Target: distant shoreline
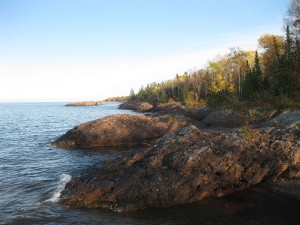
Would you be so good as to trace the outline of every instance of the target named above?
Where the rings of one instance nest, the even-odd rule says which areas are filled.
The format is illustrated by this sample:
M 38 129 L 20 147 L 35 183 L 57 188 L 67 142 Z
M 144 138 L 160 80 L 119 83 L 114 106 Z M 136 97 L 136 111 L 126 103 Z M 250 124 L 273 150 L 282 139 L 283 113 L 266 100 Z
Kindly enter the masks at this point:
M 79 102 L 69 103 L 64 106 L 99 106 L 104 104 L 106 102 L 104 101 L 82 101 L 84 102 Z

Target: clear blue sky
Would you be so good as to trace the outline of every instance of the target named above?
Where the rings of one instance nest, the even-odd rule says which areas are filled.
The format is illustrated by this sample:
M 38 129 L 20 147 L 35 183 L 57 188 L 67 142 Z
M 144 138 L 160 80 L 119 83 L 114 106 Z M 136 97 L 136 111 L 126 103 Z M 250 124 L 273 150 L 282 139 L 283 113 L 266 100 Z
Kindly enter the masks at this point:
M 288 5 L 289 0 L 130 0 L 0 0 L 0 85 L 5 85 L 6 89 L 0 92 L 0 101 L 76 100 L 92 98 L 97 99 L 120 94 L 126 94 L 125 89 L 135 88 L 150 81 L 148 73 L 143 74 L 142 65 L 152 65 L 150 61 L 161 59 L 169 63 L 160 66 L 169 78 L 176 71 L 168 70 L 164 67 L 173 65 L 169 62 L 175 54 L 174 67 L 176 67 L 179 55 L 192 54 L 199 51 L 207 52 L 207 57 L 211 57 L 208 53 L 210 49 L 238 46 L 247 48 L 254 45 L 258 36 L 267 33 L 280 33 L 283 23 L 283 17 Z M 91 74 L 90 82 L 96 77 L 97 72 L 100 84 L 102 79 L 110 88 L 102 92 L 78 93 L 79 84 Z M 39 89 L 35 87 L 51 80 L 51 76 L 67 83 L 58 87 L 59 95 L 50 92 L 50 88 Z M 17 90 L 9 92 L 9 85 L 13 89 L 19 85 L 12 82 L 22 76 L 29 76 L 31 88 L 25 89 L 18 97 Z M 130 78 L 130 73 L 137 73 L 145 79 Z M 124 66 L 124 75 L 113 67 Z M 191 63 L 183 65 L 179 69 L 190 66 L 195 67 L 199 66 Z M 106 69 L 100 70 L 108 64 L 112 70 Z M 140 67 L 132 68 L 138 62 Z M 128 83 L 123 76 L 129 76 Z M 153 76 L 153 81 L 157 81 L 158 77 Z M 72 81 L 76 87 L 71 89 Z M 158 74 L 158 68 L 152 72 Z M 115 78 L 109 81 L 108 76 Z M 117 79 L 122 82 L 116 85 Z M 86 67 L 89 73 L 84 73 Z M 92 85 L 89 89 L 96 88 Z M 50 68 L 49 72 L 44 71 Z

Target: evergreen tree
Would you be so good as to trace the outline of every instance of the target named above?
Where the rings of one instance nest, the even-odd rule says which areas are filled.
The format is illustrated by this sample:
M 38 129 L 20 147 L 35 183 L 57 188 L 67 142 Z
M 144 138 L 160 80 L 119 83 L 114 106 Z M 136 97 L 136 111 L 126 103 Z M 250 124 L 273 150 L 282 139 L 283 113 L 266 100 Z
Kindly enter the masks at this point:
M 294 61 L 293 52 L 293 44 L 292 42 L 290 30 L 288 25 L 287 24 L 286 32 L 285 45 L 285 49 L 284 54 L 281 59 L 279 64 L 278 75 L 278 85 L 277 90 L 280 95 L 285 95 L 285 96 L 289 95 L 292 96 L 294 92 L 294 89 L 292 84 L 293 82 Z
M 265 80 L 262 72 L 259 58 L 257 50 L 255 54 L 255 58 L 254 65 L 252 71 L 252 80 L 255 92 L 262 93 L 264 90 L 264 86 Z
M 286 29 L 286 33 L 285 48 L 285 57 L 288 62 L 291 62 L 292 60 L 292 42 L 291 35 L 289 27 L 289 25 L 287 25 Z
M 254 81 L 253 76 L 253 74 L 251 70 L 249 70 L 245 77 L 245 80 L 243 86 L 244 94 L 244 98 L 247 99 L 253 99 L 255 91 Z

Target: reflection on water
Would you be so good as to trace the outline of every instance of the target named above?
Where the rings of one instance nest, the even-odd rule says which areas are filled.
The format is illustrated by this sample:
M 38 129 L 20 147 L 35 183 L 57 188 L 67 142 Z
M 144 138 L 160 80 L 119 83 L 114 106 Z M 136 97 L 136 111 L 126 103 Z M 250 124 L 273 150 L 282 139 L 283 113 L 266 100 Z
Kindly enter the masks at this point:
M 291 224 L 298 224 L 300 208 L 300 201 L 283 195 L 272 193 L 267 193 L 263 191 L 251 190 L 242 192 L 233 195 L 221 198 L 209 199 L 196 203 L 174 207 L 162 210 L 155 209 L 139 212 L 124 214 L 128 217 L 131 217 L 137 219 L 153 220 L 153 224 L 160 224 L 163 220 L 167 225 L 166 221 L 169 221 L 169 224 L 210 224 L 243 224 L 247 225 L 254 224 L 274 224 L 278 225 Z
M 227 197 L 216 199 L 208 199 L 197 203 L 163 209 L 151 209 L 128 213 L 116 213 L 101 209 L 82 209 L 70 208 L 58 205 L 56 201 L 60 191 L 70 176 L 75 177 L 95 164 L 101 166 L 106 159 L 119 157 L 133 148 L 100 148 L 89 150 L 78 149 L 74 150 L 64 150 L 47 145 L 75 125 L 112 114 L 121 113 L 132 113 L 128 111 L 122 111 L 117 109 L 118 104 L 112 103 L 97 107 L 65 107 L 62 103 L 32 104 L 0 104 L 0 224 L 111 224 L 163 224 L 167 225 L 176 224 L 197 224 L 212 225 L 217 224 L 254 225 L 285 225 L 298 224 L 300 208 L 300 201 L 283 195 L 272 193 L 266 193 L 258 189 L 239 193 Z

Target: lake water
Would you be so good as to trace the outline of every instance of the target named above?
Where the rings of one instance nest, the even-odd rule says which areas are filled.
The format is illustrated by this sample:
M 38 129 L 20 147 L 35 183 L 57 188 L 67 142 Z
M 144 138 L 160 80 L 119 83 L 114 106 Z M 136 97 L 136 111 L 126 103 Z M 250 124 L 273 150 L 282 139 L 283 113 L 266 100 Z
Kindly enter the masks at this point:
M 63 103 L 0 103 L 0 224 L 142 224 L 202 224 L 206 225 L 223 224 L 257 224 L 267 224 L 278 225 L 299 224 L 300 201 L 283 195 L 252 190 L 235 194 L 224 198 L 207 200 L 193 204 L 165 209 L 157 209 L 147 210 L 131 213 L 115 213 L 108 210 L 98 209 L 80 209 L 65 207 L 56 203 L 59 198 L 59 193 L 72 176 L 76 176 L 95 163 L 100 163 L 107 158 L 116 157 L 122 154 L 119 150 L 116 152 L 108 148 L 104 152 L 80 150 L 65 150 L 53 147 L 47 144 L 78 124 L 109 115 L 120 113 L 134 113 L 130 111 L 118 110 L 118 103 L 108 103 L 102 106 L 88 107 L 65 107 Z

